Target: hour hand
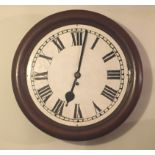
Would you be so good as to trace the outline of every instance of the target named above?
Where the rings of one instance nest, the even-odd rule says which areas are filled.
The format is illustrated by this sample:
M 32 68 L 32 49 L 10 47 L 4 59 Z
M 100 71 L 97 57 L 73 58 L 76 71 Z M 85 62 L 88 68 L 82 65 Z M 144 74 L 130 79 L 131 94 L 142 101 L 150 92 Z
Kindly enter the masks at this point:
M 67 102 L 66 106 L 68 106 L 68 103 L 73 100 L 75 96 L 73 92 L 71 91 L 70 91 L 66 93 L 65 96 Z
M 77 71 L 74 75 L 75 78 L 73 83 L 72 86 L 71 90 L 69 91 L 65 94 L 66 102 L 67 102 L 66 106 L 68 106 L 68 103 L 74 99 L 75 97 L 73 90 L 74 92 L 74 88 L 77 83 L 77 78 L 78 80 L 81 76 L 82 75 L 78 72 Z

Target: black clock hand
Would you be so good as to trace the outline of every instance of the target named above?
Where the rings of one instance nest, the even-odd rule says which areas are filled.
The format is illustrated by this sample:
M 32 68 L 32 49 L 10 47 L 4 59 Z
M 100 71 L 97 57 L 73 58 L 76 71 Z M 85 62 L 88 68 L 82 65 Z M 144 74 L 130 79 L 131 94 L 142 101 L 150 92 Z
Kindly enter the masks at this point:
M 72 86 L 71 91 L 67 92 L 65 95 L 67 103 L 66 106 L 68 106 L 68 103 L 74 99 L 75 97 L 73 90 L 74 91 L 75 84 L 76 86 L 77 79 L 81 77 L 80 71 L 82 62 L 85 49 L 86 42 L 87 38 L 88 32 L 89 31 L 85 30 L 85 35 L 82 48 L 81 50 L 80 61 L 79 59 L 78 69 L 76 73 L 74 75 L 75 78 L 73 83 Z
M 85 49 L 86 42 L 87 38 L 88 32 L 89 31 L 85 30 L 85 35 L 82 48 L 81 51 L 81 53 L 78 67 L 77 73 L 80 73 L 81 66 L 82 62 Z

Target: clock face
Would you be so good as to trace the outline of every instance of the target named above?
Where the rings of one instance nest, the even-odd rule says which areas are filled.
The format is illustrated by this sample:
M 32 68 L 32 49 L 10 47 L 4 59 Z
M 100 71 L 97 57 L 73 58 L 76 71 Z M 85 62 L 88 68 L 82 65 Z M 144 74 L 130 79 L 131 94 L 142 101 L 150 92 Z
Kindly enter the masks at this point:
M 27 83 L 29 92 L 35 104 L 39 109 L 42 112 L 51 119 L 57 122 L 65 125 L 78 127 L 90 125 L 99 122 L 107 117 L 118 107 L 122 100 L 127 89 L 129 76 L 130 76 L 130 71 L 127 66 L 127 62 L 122 50 L 118 44 L 110 35 L 99 29 L 91 26 L 79 24 L 75 24 L 73 25 L 63 26 L 52 31 L 43 37 L 34 48 L 28 61 L 27 70 Z M 81 61 L 80 70 L 79 68 L 80 60 Z
M 34 26 L 24 37 L 18 47 L 13 61 L 12 72 L 12 80 L 13 88 L 17 102 L 23 112 L 33 124 L 43 131 L 55 137 L 68 140 L 88 140 L 102 136 L 110 132 L 119 126 L 127 118 L 134 108 L 136 104 L 140 94 L 142 86 L 142 65 L 138 51 L 134 43 L 126 31 L 111 19 L 97 13 L 81 10 L 69 10 L 52 15 L 44 19 Z

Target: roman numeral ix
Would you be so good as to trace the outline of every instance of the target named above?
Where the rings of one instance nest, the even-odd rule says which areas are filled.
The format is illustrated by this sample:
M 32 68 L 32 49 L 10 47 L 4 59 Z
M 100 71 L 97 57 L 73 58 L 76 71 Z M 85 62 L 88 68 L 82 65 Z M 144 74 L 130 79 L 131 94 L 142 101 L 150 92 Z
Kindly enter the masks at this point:
M 101 94 L 102 95 L 109 99 L 109 100 L 113 101 L 117 93 L 117 91 L 110 87 L 106 85 L 104 89 Z
M 41 98 L 45 104 L 46 102 L 53 93 L 49 85 L 45 85 L 47 86 L 43 86 L 42 88 L 38 89 L 38 93 Z
M 42 72 L 40 73 L 34 72 L 33 75 L 32 75 L 35 80 L 47 80 L 48 78 L 48 72 Z

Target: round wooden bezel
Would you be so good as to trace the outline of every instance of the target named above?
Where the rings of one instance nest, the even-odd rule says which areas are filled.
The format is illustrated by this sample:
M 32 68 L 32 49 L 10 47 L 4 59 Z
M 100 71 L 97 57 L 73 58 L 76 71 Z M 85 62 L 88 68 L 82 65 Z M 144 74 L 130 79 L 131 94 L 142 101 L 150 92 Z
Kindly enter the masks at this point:
M 13 90 L 18 104 L 23 112 L 32 123 L 40 129 L 45 132 L 55 137 L 68 140 L 87 140 L 99 137 L 104 135 L 110 132 L 119 126 L 128 116 L 132 111 L 136 104 L 139 97 L 141 91 L 143 78 L 142 73 L 142 67 L 141 60 L 136 47 L 134 43 L 126 31 L 115 22 L 108 18 L 103 15 L 97 13 L 84 10 L 70 10 L 62 12 L 49 16 L 38 23 L 28 32 L 22 40 L 18 47 L 14 57 L 12 68 L 12 80 Z M 92 125 L 81 127 L 72 127 L 60 124 L 52 120 L 43 114 L 36 106 L 31 97 L 27 86 L 26 77 L 26 70 L 29 58 L 33 49 L 40 39 L 53 30 L 62 26 L 69 25 L 72 24 L 83 24 L 93 26 L 102 30 L 109 34 L 120 46 L 126 58 L 128 67 L 131 71 L 131 76 L 127 90 L 120 105 L 118 107 L 112 114 L 105 119 L 99 122 Z

